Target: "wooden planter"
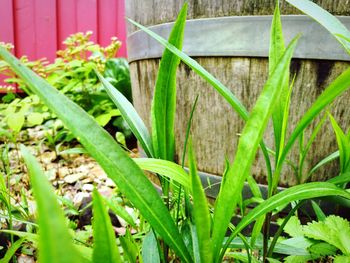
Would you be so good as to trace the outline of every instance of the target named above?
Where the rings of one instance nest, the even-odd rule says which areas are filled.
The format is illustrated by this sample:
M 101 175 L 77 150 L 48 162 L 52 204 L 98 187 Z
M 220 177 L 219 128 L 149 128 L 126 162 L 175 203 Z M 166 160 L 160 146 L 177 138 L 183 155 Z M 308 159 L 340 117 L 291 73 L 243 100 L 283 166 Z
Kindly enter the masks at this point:
M 251 110 L 268 76 L 268 60 L 269 32 L 275 1 L 218 1 L 204 0 L 200 1 L 190 0 L 185 36 L 184 51 L 195 59 L 226 86 Z M 226 156 L 233 160 L 239 137 L 244 124 L 223 98 L 211 87 L 185 65 L 181 64 L 178 71 L 177 117 L 176 124 L 176 157 L 181 157 L 186 127 L 192 105 L 196 96 L 200 96 L 191 131 L 199 170 L 214 175 L 222 175 Z M 288 14 L 282 18 L 285 38 L 287 43 L 299 32 L 303 34 L 296 51 L 291 68 L 296 77 L 292 99 L 290 117 L 290 130 L 327 86 L 350 65 L 350 58 L 328 32 L 317 23 L 305 16 L 295 16 L 299 12 L 284 1 L 281 6 L 281 14 Z M 129 24 L 128 33 L 128 46 L 134 105 L 150 129 L 150 107 L 161 54 L 163 49 L 144 33 Z M 128 17 L 144 25 L 148 26 L 166 38 L 172 25 L 167 22 L 173 22 L 184 1 L 160 0 L 127 0 L 126 5 L 126 13 Z M 305 169 L 310 168 L 323 158 L 337 149 L 334 133 L 328 122 L 315 141 L 306 162 Z M 350 121 L 349 92 L 335 101 L 331 111 L 344 129 L 349 127 Z M 350 7 L 346 1 L 325 1 L 318 0 L 314 2 L 336 15 L 349 15 Z M 265 165 L 262 155 L 259 151 L 252 173 L 259 183 L 266 183 Z M 318 171 L 311 179 L 312 181 L 324 180 L 337 174 L 339 168 L 334 164 L 330 164 Z M 296 182 L 291 169 L 287 168 L 283 171 L 280 186 L 293 186 Z M 272 130 L 270 126 L 265 135 L 265 140 L 269 146 L 273 147 Z M 289 156 L 290 160 L 298 161 L 298 145 Z M 350 29 L 350 17 L 339 17 Z M 314 123 L 305 133 L 305 141 L 310 136 Z

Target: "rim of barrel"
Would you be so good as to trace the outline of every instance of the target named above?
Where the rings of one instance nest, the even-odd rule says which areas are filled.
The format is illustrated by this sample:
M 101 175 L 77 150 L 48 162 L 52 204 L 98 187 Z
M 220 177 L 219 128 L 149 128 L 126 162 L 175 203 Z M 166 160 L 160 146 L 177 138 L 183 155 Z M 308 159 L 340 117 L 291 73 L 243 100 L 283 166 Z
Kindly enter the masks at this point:
M 272 16 L 226 16 L 228 17 L 204 18 L 187 20 L 184 40 L 183 51 L 191 57 L 268 57 L 269 51 L 270 28 L 271 26 Z M 292 58 L 325 60 L 350 61 L 350 57 L 344 50 L 339 42 L 325 29 L 319 24 L 308 16 L 302 15 L 285 15 L 281 16 L 285 41 L 287 43 L 300 32 L 302 36 Z M 128 60 L 131 62 L 146 59 L 150 59 L 161 58 L 164 48 L 147 34 L 140 30 L 129 35 L 127 39 L 128 51 Z M 169 35 L 173 22 L 150 26 L 149 28 L 166 39 Z M 349 29 L 350 29 L 350 16 L 335 16 Z

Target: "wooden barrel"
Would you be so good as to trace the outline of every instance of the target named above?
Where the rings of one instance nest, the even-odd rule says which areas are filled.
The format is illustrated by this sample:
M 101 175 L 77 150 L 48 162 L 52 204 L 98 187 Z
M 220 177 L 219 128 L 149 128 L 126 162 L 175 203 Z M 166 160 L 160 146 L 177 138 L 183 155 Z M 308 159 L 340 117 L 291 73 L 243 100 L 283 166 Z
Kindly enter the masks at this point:
M 189 0 L 188 22 L 186 26 L 184 51 L 196 60 L 225 85 L 232 90 L 248 109 L 252 108 L 268 76 L 268 59 L 269 33 L 275 1 L 267 0 L 232 1 L 228 0 Z M 225 158 L 233 160 L 239 137 L 244 124 L 223 98 L 210 86 L 185 65 L 181 64 L 178 71 L 177 84 L 176 157 L 181 158 L 186 128 L 191 108 L 196 96 L 199 95 L 198 107 L 194 116 L 191 132 L 199 170 L 210 174 L 221 175 L 224 169 Z M 297 122 L 320 94 L 339 74 L 349 67 L 349 57 L 327 31 L 314 21 L 305 16 L 295 16 L 301 13 L 283 0 L 281 7 L 284 34 L 287 42 L 299 32 L 303 34 L 291 65 L 291 70 L 296 76 L 290 111 L 289 131 L 294 128 Z M 150 107 L 161 54 L 163 49 L 145 34 L 129 24 L 128 29 L 128 46 L 134 105 L 150 129 Z M 127 0 L 126 5 L 126 13 L 128 17 L 146 26 L 151 26 L 154 31 L 166 37 L 171 27 L 168 23 L 174 21 L 184 1 L 162 0 Z M 307 158 L 305 168 L 313 167 L 320 160 L 337 149 L 335 137 L 331 125 L 327 123 L 314 142 Z M 350 29 L 350 6 L 348 0 L 336 0 L 332 1 L 316 0 L 315 2 L 333 14 L 339 16 L 342 22 Z M 332 112 L 345 131 L 349 126 L 350 120 L 349 93 L 347 92 L 333 103 Z M 258 153 L 256 162 L 252 170 L 254 177 L 261 183 L 266 183 L 265 166 L 262 153 Z M 319 170 L 310 180 L 324 180 L 338 173 L 337 165 L 333 163 Z M 292 169 L 287 168 L 283 171 L 280 186 L 293 186 L 296 182 Z M 270 126 L 264 136 L 268 145 L 273 148 L 272 130 Z M 288 158 L 296 163 L 298 159 L 298 146 L 295 146 Z M 316 123 L 314 122 L 305 134 L 306 141 Z

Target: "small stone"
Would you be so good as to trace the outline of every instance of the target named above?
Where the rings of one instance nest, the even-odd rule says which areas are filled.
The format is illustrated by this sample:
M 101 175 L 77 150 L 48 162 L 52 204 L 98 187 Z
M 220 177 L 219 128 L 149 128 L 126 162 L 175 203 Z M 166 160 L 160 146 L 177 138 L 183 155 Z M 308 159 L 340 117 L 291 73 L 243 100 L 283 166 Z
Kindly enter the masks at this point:
M 22 254 L 23 255 L 18 256 L 17 261 L 19 263 L 35 263 L 34 257 Z
M 109 187 L 105 186 L 101 186 L 99 189 L 99 193 L 103 196 L 109 198 L 113 196 L 114 192 L 114 190 Z
M 63 167 L 59 169 L 58 174 L 59 178 L 63 178 L 69 174 L 70 172 L 68 168 L 67 167 Z
M 84 184 L 82 188 L 82 190 L 89 192 L 93 191 L 94 187 L 92 184 Z
M 72 201 L 73 201 L 73 204 L 77 207 L 79 207 L 81 204 L 84 198 L 88 198 L 90 195 L 89 193 L 83 192 L 78 192 L 74 197 Z
M 83 173 L 75 173 L 77 174 L 72 174 L 65 177 L 64 180 L 66 183 L 71 184 L 72 184 L 78 181 L 83 179 L 86 175 Z
M 82 183 L 87 184 L 87 183 L 91 183 L 95 180 L 92 179 L 94 178 L 88 177 L 84 179 L 83 178 Z
M 46 170 L 46 175 L 49 181 L 51 181 L 51 182 L 55 180 L 57 175 L 57 169 L 55 168 L 53 168 L 51 169 L 47 171 Z
M 48 152 L 43 152 L 45 153 L 41 154 L 40 158 L 44 164 L 50 164 L 56 157 L 56 156 L 55 152 L 50 151 L 52 152 L 50 152 L 46 151 Z

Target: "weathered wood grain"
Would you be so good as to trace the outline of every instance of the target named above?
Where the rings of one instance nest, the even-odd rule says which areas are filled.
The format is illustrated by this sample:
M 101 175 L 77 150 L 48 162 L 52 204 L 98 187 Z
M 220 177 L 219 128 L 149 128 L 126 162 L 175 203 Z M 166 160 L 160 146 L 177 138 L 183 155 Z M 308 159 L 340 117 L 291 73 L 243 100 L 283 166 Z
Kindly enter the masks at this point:
M 264 15 L 272 15 L 275 4 L 275 0 L 188 0 L 188 19 L 215 17 L 228 16 Z M 182 5 L 184 4 L 185 0 L 126 0 L 126 16 L 146 26 L 159 24 L 174 21 Z M 335 15 L 339 15 L 350 16 L 350 0 L 314 0 L 314 2 Z M 280 8 L 282 14 L 300 14 L 302 13 L 286 2 L 281 0 Z M 128 23 L 128 33 L 134 32 L 136 28 Z
M 204 172 L 221 175 L 224 169 L 225 158 L 233 160 L 239 136 L 244 124 L 219 94 L 184 64 L 180 64 L 177 80 L 178 85 L 176 125 L 176 158 L 181 159 L 186 127 L 191 108 L 196 96 L 199 95 L 198 106 L 194 116 L 191 132 L 193 139 L 194 148 L 198 161 L 198 169 Z M 225 85 L 250 109 L 254 104 L 268 76 L 268 63 L 266 58 L 228 57 L 201 57 L 196 59 L 200 64 L 221 81 Z M 289 133 L 296 123 L 326 87 L 332 81 L 343 71 L 349 67 L 350 63 L 344 62 L 294 59 L 291 68 L 296 77 L 292 98 Z M 198 0 L 189 2 L 189 18 L 208 17 L 229 15 L 266 14 L 273 14 L 273 1 L 260 1 Z M 133 89 L 134 105 L 146 123 L 150 127 L 150 109 L 154 86 L 159 64 L 159 59 L 133 61 L 130 66 Z M 149 25 L 172 21 L 175 17 L 183 1 L 169 1 L 165 0 L 143 1 L 130 0 L 127 9 L 130 17 L 143 24 Z M 336 142 L 331 126 L 328 121 L 315 141 L 306 160 L 305 171 L 309 169 L 324 157 L 336 150 Z M 350 122 L 349 91 L 332 105 L 331 111 L 344 129 L 348 129 Z M 350 10 L 349 0 L 338 1 L 317 1 L 321 6 L 338 15 L 348 15 Z M 265 164 L 260 151 L 252 171 L 255 178 L 261 183 L 266 183 Z M 338 170 L 337 165 L 333 163 L 322 169 L 312 177 L 313 181 L 326 179 L 337 174 Z M 290 186 L 296 183 L 292 168 L 287 167 L 283 171 L 280 186 Z M 264 136 L 268 146 L 273 147 L 272 130 L 270 125 Z M 297 163 L 298 157 L 298 142 L 288 159 Z M 294 9 L 282 2 L 282 13 L 297 13 Z M 305 132 L 305 141 L 307 141 L 316 122 Z M 129 28 L 129 32 L 134 29 Z

